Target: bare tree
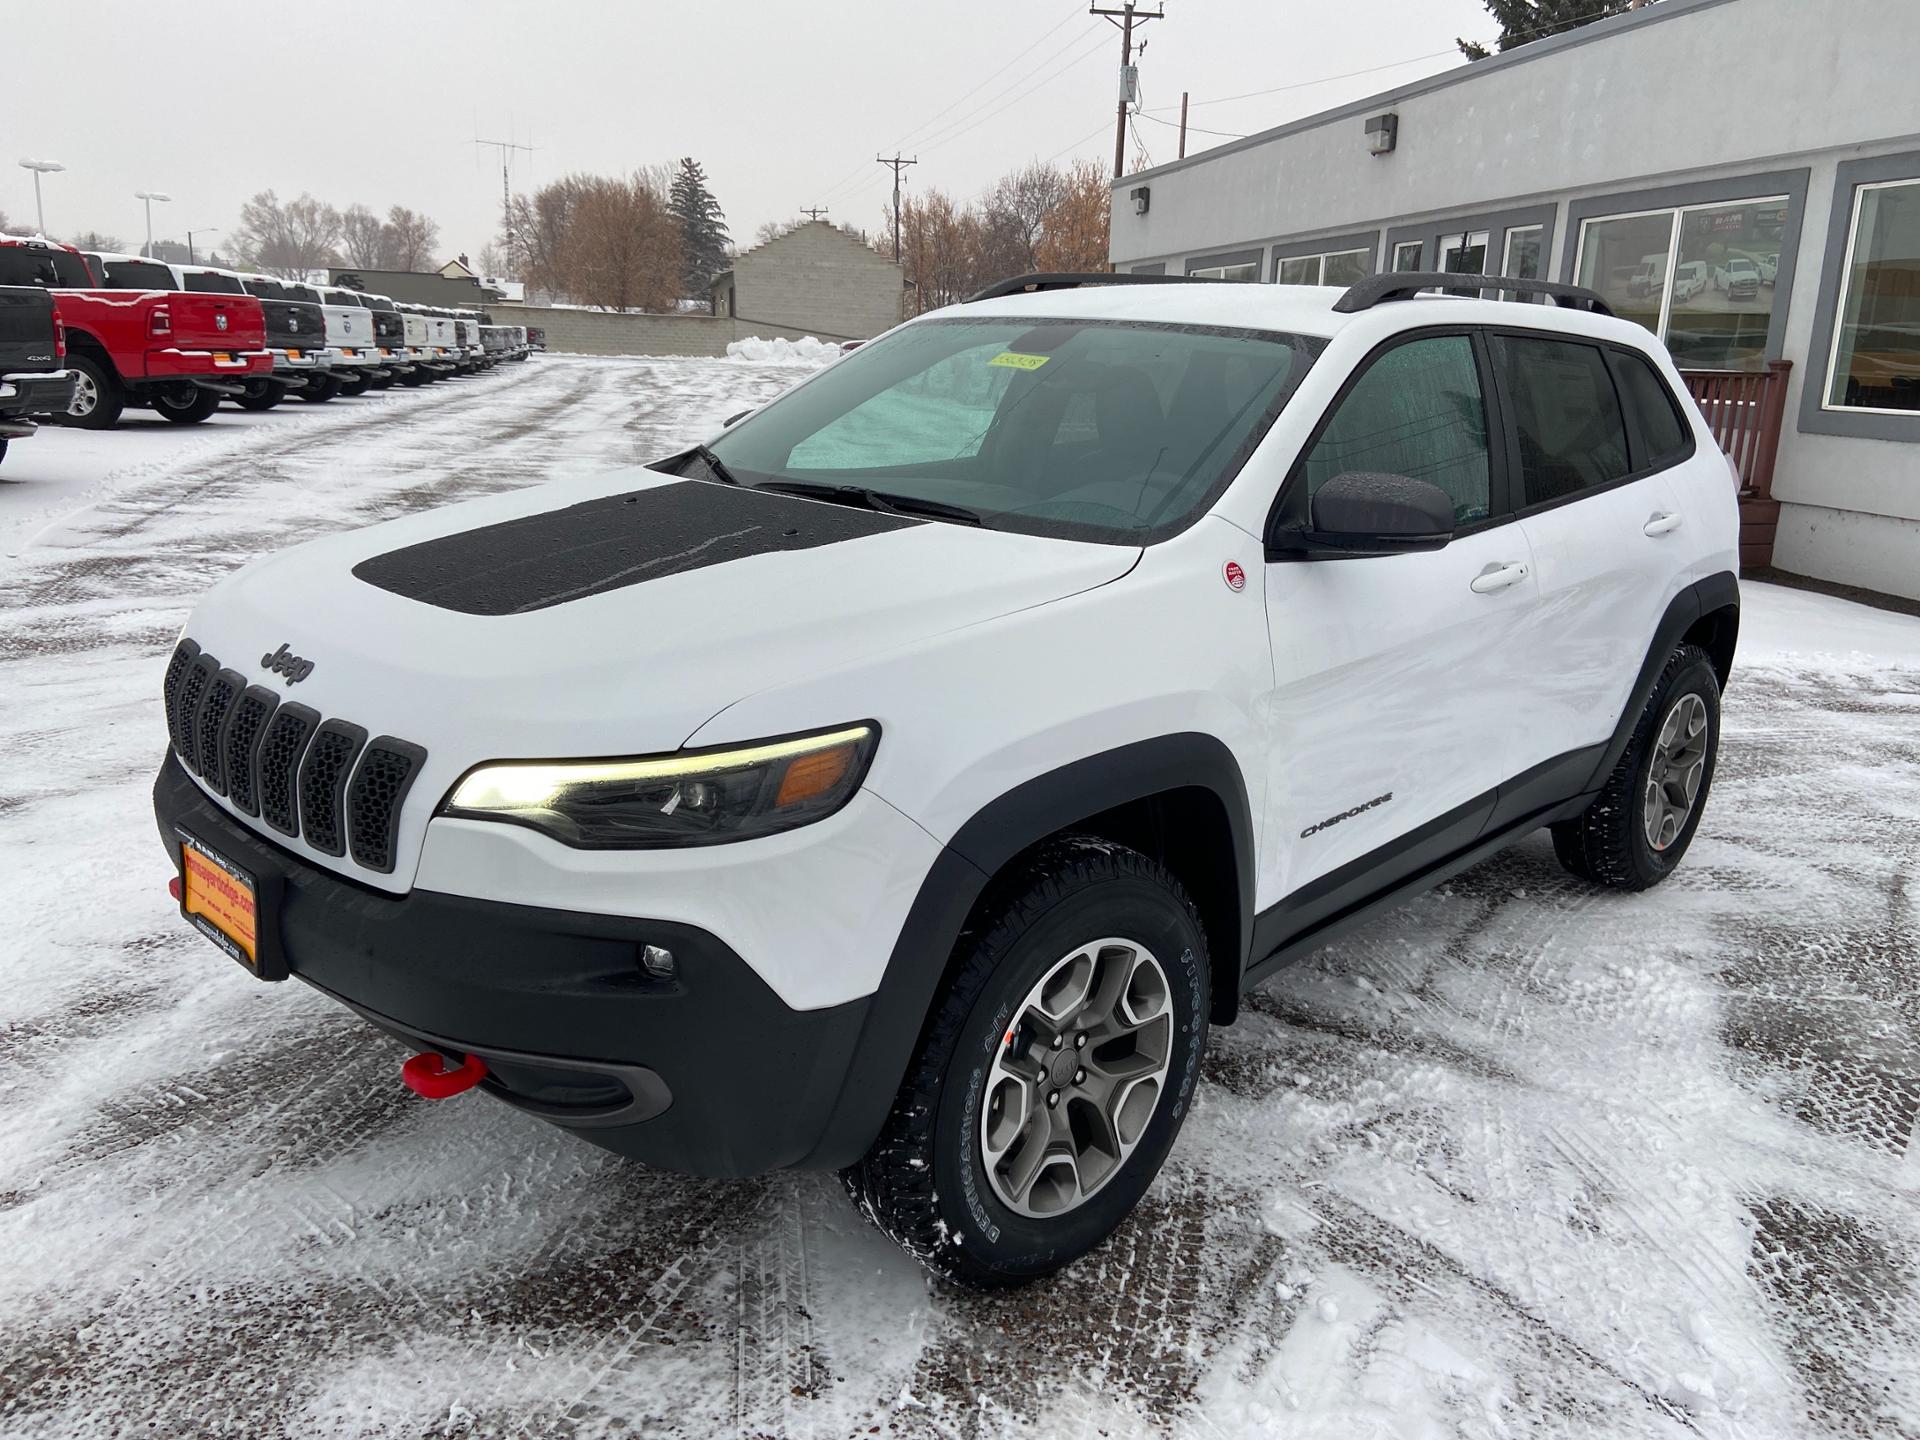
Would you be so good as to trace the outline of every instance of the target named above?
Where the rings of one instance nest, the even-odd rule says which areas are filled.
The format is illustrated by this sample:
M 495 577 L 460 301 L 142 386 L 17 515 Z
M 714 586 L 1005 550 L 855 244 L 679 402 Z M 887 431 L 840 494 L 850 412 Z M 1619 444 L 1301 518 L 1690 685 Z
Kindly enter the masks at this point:
M 782 237 L 791 231 L 798 222 L 794 221 L 773 221 L 769 220 L 761 223 L 756 229 L 753 240 L 755 246 L 763 245 Z
M 81 251 L 99 253 L 125 253 L 124 243 L 117 237 L 100 232 L 89 230 L 74 236 L 66 243 Z M 0 233 L 5 231 L 4 217 L 0 217 Z
M 562 254 L 567 290 L 580 302 L 615 310 L 671 310 L 679 296 L 683 256 L 680 230 L 667 205 L 671 174 L 663 167 L 653 167 L 625 177 L 599 177 L 588 180 L 577 199 Z
M 256 268 L 283 277 L 294 277 L 325 268 L 336 258 L 335 249 L 341 234 L 340 212 L 307 194 L 283 204 L 272 189 L 258 193 L 242 206 L 240 225 L 231 241 L 236 253 Z
M 420 271 L 428 268 L 440 241 L 438 224 L 428 217 L 402 206 L 390 207 L 382 233 L 381 268 L 408 271 Z
M 364 205 L 354 204 L 341 215 L 341 250 L 347 264 L 358 269 L 380 269 L 383 257 L 383 228 L 379 217 Z
M 564 268 L 566 242 L 581 194 L 592 177 L 571 174 L 542 187 L 533 197 L 515 196 L 510 209 L 510 232 L 505 238 L 511 253 L 518 259 L 521 278 L 533 289 L 560 296 L 568 293 Z

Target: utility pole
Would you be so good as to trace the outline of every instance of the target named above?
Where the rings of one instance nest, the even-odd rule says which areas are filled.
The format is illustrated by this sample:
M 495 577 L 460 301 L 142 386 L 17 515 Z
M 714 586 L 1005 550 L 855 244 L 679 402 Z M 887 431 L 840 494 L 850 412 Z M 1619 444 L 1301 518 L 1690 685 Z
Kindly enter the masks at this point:
M 894 232 L 893 255 L 894 263 L 900 263 L 901 253 L 900 230 L 900 196 L 901 172 L 907 166 L 917 163 L 917 157 L 913 159 L 905 159 L 897 154 L 890 159 L 876 156 L 876 162 L 890 166 L 894 172 L 893 191 L 893 228 Z
M 499 150 L 501 162 L 503 214 L 502 238 L 512 251 L 512 232 L 509 172 L 511 152 L 517 150 L 532 154 L 536 147 L 510 142 L 475 139 L 475 146 L 494 146 Z
M 1182 91 L 1178 152 L 1178 159 L 1185 159 L 1186 150 L 1189 92 Z
M 817 221 L 829 213 L 829 207 L 800 207 L 800 213 L 806 214 L 811 221 Z
M 1125 0 L 1124 8 L 1117 10 L 1100 8 L 1096 5 L 1090 7 L 1089 14 L 1109 19 L 1122 33 L 1121 76 L 1121 90 L 1117 110 L 1114 169 L 1113 175 L 1116 180 L 1124 173 L 1126 126 L 1129 103 L 1127 73 L 1133 58 L 1133 31 L 1136 25 L 1142 25 L 1150 20 L 1165 18 L 1163 6 L 1154 12 L 1136 11 L 1135 0 Z

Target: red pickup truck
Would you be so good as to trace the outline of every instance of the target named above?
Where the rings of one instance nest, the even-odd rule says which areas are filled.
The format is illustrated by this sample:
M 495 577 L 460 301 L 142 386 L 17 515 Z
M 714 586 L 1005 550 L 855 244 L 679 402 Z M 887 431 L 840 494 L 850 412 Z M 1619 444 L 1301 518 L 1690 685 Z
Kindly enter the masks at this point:
M 72 247 L 36 238 L 0 237 L 0 247 L 33 249 L 51 264 L 56 309 L 67 336 L 66 366 L 76 374 L 76 391 L 65 423 L 100 430 L 114 425 L 126 405 L 147 405 L 172 422 L 187 424 L 207 419 L 224 397 L 240 395 L 247 380 L 272 374 L 261 303 L 250 296 L 178 292 L 165 265 L 132 257 L 102 256 L 97 270 Z

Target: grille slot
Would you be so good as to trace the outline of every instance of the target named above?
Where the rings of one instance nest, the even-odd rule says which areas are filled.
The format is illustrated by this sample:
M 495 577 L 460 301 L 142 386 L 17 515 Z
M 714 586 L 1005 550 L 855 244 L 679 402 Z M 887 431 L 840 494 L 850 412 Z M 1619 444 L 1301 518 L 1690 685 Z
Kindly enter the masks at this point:
M 427 757 L 424 747 L 386 734 L 368 743 L 368 729 L 337 717 L 324 720 L 314 708 L 281 699 L 270 685 L 247 686 L 244 673 L 222 667 L 193 640 L 182 639 L 170 657 L 163 680 L 163 701 L 170 743 L 176 759 L 240 812 L 258 817 L 281 835 L 304 839 L 314 849 L 380 873 L 394 872 L 402 806 Z
M 182 640 L 170 658 L 163 684 L 163 699 L 169 738 L 177 752 L 183 749 L 183 736 L 179 690 L 188 670 L 200 653 L 199 645 L 190 640 Z
M 282 705 L 267 727 L 258 754 L 255 778 L 260 814 L 273 828 L 289 836 L 298 835 L 296 808 L 296 778 L 301 758 L 319 722 L 318 713 L 309 707 L 292 702 Z
M 244 687 L 244 678 L 236 671 L 221 668 L 208 684 L 195 724 L 195 742 L 199 754 L 202 777 L 216 793 L 226 793 L 228 781 L 220 740 L 233 703 Z
M 336 857 L 345 853 L 342 813 L 346 784 L 354 762 L 367 738 L 366 729 L 338 719 L 329 719 L 320 725 L 309 747 L 299 773 L 300 829 L 309 846 Z
M 426 756 L 423 748 L 388 735 L 372 740 L 354 774 L 348 794 L 348 838 L 352 857 L 358 864 L 385 874 L 394 870 L 394 851 L 402 803 Z
M 277 697 L 263 687 L 249 687 L 234 704 L 221 741 L 222 760 L 228 787 L 228 799 L 246 814 L 257 815 L 259 811 L 255 772 L 256 754 L 270 718 L 278 705 Z
M 218 669 L 217 660 L 202 652 L 191 663 L 182 676 L 178 693 L 176 715 L 178 730 L 174 738 L 176 752 L 183 764 L 196 773 L 200 770 L 197 740 L 197 723 L 200 705 L 210 681 Z

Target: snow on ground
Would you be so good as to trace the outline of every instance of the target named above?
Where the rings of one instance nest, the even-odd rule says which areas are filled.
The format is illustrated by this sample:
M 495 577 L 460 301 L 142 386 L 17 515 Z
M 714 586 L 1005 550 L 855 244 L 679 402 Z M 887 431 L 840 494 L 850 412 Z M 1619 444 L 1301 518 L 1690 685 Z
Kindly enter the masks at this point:
M 177 429 L 35 436 L 7 457 L 0 523 L 21 534 L 0 581 L 0 1434 L 913 1436 L 1774 1437 L 1920 1435 L 1920 1053 L 1915 862 L 1920 853 L 1920 621 L 1754 584 L 1704 830 L 1672 882 L 1640 897 L 1593 893 L 1560 872 L 1541 836 L 1375 923 L 1264 987 L 1211 1046 L 1206 1083 L 1167 1172 L 1116 1240 L 1049 1284 L 987 1297 L 934 1284 L 854 1215 L 830 1176 L 711 1182 L 646 1171 L 479 1097 L 429 1106 L 398 1085 L 399 1048 L 305 987 L 254 985 L 174 916 L 146 792 L 163 745 L 157 683 L 189 601 L 234 564 L 287 543 L 448 499 L 631 463 L 703 434 L 807 372 L 733 362 L 546 358 L 489 378 Z
M 800 365 L 817 368 L 833 362 L 845 353 L 840 344 L 822 341 L 815 337 L 807 336 L 794 340 L 782 337 L 766 338 L 755 336 L 729 343 L 726 350 L 729 358 L 752 362 Z

